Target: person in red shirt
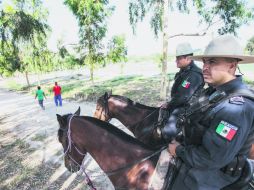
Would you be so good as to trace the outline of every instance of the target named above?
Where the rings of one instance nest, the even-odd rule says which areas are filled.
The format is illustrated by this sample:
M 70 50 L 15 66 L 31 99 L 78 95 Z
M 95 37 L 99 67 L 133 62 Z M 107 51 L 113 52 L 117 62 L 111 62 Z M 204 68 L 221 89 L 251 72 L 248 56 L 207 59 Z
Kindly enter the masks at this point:
M 57 105 L 62 106 L 61 90 L 61 87 L 56 83 L 58 82 L 55 82 L 55 86 L 53 87 L 54 97 L 55 105 L 57 106 L 59 106 Z

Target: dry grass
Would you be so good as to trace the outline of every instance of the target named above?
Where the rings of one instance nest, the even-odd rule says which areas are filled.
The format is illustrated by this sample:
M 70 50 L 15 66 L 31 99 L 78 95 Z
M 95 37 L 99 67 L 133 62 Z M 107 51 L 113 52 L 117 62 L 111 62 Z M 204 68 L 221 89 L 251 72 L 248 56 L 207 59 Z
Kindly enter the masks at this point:
M 24 164 L 24 160 L 31 154 L 37 150 L 30 149 L 28 144 L 18 138 L 17 140 L 4 145 L 2 143 L 0 144 L 1 148 L 0 153 L 0 168 L 1 172 L 0 179 L 0 189 L 5 190 L 22 190 L 29 189 L 35 190 L 50 189 L 54 190 L 63 188 L 63 185 L 70 176 L 71 175 L 69 172 L 65 172 L 56 179 L 52 181 L 51 178 L 61 166 L 58 164 L 46 163 L 42 163 L 33 168 L 30 163 Z M 77 177 L 68 187 L 63 189 L 74 189 L 83 181 L 82 177 Z M 84 184 L 78 189 L 87 189 Z M 1 130 L 0 137 L 4 134 Z

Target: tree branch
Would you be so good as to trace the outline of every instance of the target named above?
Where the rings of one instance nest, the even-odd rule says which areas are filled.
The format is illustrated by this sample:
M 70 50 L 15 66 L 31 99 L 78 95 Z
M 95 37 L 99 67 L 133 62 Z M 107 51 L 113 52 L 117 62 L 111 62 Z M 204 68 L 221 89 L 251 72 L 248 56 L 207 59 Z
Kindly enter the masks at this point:
M 204 33 L 199 34 L 201 33 L 185 33 L 187 34 L 181 33 L 169 36 L 169 38 L 167 39 L 169 39 L 179 36 L 202 36 L 206 35 L 206 32 L 202 32 Z
M 203 30 L 205 32 L 199 33 L 181 33 L 169 36 L 168 40 L 169 39 L 180 36 L 203 36 L 207 34 L 207 32 L 211 26 L 212 26 L 217 23 L 221 21 L 221 18 L 220 20 L 216 20 L 218 21 L 208 23 L 207 27 Z

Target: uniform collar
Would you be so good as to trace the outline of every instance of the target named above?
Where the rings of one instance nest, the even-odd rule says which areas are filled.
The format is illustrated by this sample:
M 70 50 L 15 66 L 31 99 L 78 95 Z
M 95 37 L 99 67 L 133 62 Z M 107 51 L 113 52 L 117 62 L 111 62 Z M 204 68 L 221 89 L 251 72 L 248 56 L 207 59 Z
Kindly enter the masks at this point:
M 243 88 L 247 88 L 246 87 L 243 83 L 242 80 L 242 76 L 238 75 L 237 77 L 236 75 L 236 78 L 228 82 L 217 87 L 216 86 L 216 90 L 221 91 L 223 91 L 227 93 L 233 92 L 235 89 L 239 89 L 239 87 Z
M 180 71 L 188 71 L 189 70 L 195 65 L 193 59 L 189 65 L 185 67 L 180 69 Z

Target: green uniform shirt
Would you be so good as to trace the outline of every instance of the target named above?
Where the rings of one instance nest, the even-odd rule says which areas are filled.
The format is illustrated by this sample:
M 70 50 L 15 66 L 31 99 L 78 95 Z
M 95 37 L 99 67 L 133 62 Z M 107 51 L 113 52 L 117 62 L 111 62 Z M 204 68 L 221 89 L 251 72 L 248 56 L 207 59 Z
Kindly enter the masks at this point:
M 38 99 L 39 100 L 43 100 L 44 95 L 42 94 L 45 93 L 41 90 L 37 90 L 36 92 Z

